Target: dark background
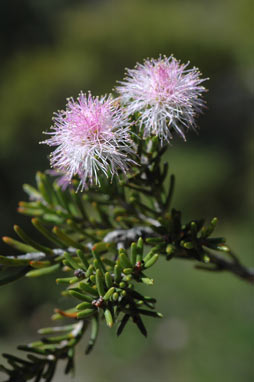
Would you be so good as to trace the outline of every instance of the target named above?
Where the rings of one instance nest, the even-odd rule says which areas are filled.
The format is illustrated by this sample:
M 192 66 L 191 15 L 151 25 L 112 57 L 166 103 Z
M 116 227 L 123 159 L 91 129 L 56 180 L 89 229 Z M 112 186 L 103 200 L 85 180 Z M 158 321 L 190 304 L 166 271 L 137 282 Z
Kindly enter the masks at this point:
M 170 55 L 199 67 L 204 77 L 211 78 L 206 84 L 210 91 L 205 96 L 208 108 L 199 120 L 200 131 L 198 135 L 190 133 L 186 144 L 176 138 L 167 155 L 172 170 L 177 176 L 174 206 L 183 210 L 184 219 L 219 216 L 220 222 L 217 233 L 227 236 L 228 241 L 246 264 L 253 266 L 252 202 L 253 142 L 252 126 L 253 90 L 251 83 L 253 72 L 253 8 L 252 0 L 163 0 L 71 0 L 2 0 L 0 10 L 0 60 L 1 64 L 0 95 L 0 234 L 13 236 L 12 225 L 17 222 L 28 231 L 33 232 L 28 218 L 18 215 L 16 211 L 17 202 L 26 198 L 22 190 L 22 183 L 33 183 L 35 171 L 48 169 L 48 148 L 37 143 L 45 138 L 42 133 L 50 127 L 53 112 L 64 107 L 66 98 L 88 90 L 99 95 L 110 91 L 123 76 L 125 67 L 132 67 L 147 57 L 156 57 L 160 54 Z M 250 286 L 230 275 L 213 275 L 194 270 L 191 264 L 169 263 L 166 269 L 162 260 L 156 267 L 155 286 L 148 292 L 158 298 L 158 307 L 166 318 L 156 322 L 146 321 L 151 333 L 148 340 L 144 340 L 131 325 L 121 339 L 116 339 L 113 331 L 103 328 L 105 333 L 91 357 L 84 357 L 82 345 L 78 357 L 79 363 L 75 381 L 153 381 L 157 379 L 164 382 L 252 381 L 254 377 L 253 362 L 253 292 Z M 59 292 L 52 279 L 18 281 L 1 289 L 0 310 L 0 351 L 10 351 L 19 343 L 36 337 L 36 329 L 49 323 L 49 316 L 54 306 L 60 306 Z M 10 249 L 0 242 L 0 253 L 11 253 Z M 59 371 L 59 381 L 69 381 Z

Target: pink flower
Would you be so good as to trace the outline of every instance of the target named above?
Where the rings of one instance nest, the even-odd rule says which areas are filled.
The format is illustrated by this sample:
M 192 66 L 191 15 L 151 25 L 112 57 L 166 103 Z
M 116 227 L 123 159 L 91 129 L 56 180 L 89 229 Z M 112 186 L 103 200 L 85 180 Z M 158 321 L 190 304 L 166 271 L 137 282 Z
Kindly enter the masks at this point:
M 172 56 L 168 57 L 160 57 L 157 59 L 145 60 L 143 65 L 139 64 L 133 69 L 127 69 L 127 76 L 124 81 L 120 82 L 121 86 L 117 87 L 122 104 L 126 106 L 126 113 L 128 116 L 138 112 L 140 117 L 138 117 L 140 129 L 145 138 L 153 134 L 158 136 L 163 141 L 169 141 L 172 137 L 173 130 L 177 133 L 185 140 L 185 131 L 190 128 L 195 129 L 196 125 L 195 119 L 197 114 L 201 112 L 204 106 L 204 102 L 201 97 L 203 92 L 207 90 L 200 84 L 207 79 L 200 79 L 200 73 L 197 68 L 187 69 L 188 64 L 182 64 Z
M 50 159 L 51 167 L 62 175 L 64 174 L 64 180 L 70 182 L 74 175 L 78 175 L 80 179 L 80 185 L 81 189 L 86 188 L 90 185 L 100 185 L 98 175 L 101 171 L 106 176 L 113 176 L 121 171 L 125 174 L 131 164 L 136 163 L 129 157 L 134 153 L 133 146 L 129 133 L 129 122 L 122 110 L 110 96 L 98 97 L 92 97 L 90 93 L 86 95 L 81 92 L 76 102 L 71 97 L 67 101 L 66 110 L 62 110 L 55 114 L 54 120 L 54 124 L 51 128 L 54 132 L 46 132 L 52 137 L 40 143 L 58 147 L 51 153 Z

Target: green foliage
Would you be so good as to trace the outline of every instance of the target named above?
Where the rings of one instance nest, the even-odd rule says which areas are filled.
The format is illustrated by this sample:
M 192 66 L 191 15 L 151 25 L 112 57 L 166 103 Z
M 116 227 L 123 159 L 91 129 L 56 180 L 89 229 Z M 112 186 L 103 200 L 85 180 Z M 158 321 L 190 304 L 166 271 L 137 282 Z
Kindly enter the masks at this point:
M 213 218 L 207 226 L 203 220 L 192 220 L 185 225 L 181 219 L 181 212 L 171 208 L 175 180 L 172 174 L 167 188 L 168 168 L 167 163 L 161 164 L 164 148 L 160 148 L 157 138 L 150 138 L 139 142 L 139 149 L 142 154 L 142 163 L 127 177 L 121 177 L 120 182 L 114 181 L 110 184 L 102 177 L 100 189 L 91 189 L 81 194 L 74 191 L 79 182 L 75 180 L 66 191 L 62 191 L 54 180 L 45 174 L 36 173 L 36 188 L 25 184 L 24 189 L 29 197 L 29 201 L 19 203 L 19 212 L 32 217 L 32 223 L 43 239 L 43 244 L 36 241 L 18 226 L 13 227 L 20 240 L 4 237 L 4 242 L 21 253 L 14 256 L 0 256 L 1 272 L 0 284 L 4 284 L 25 276 L 29 278 L 44 276 L 55 272 L 57 285 L 66 287 L 61 292 L 63 296 L 73 297 L 72 306 L 66 310 L 56 308 L 52 320 L 60 320 L 64 319 L 79 321 L 66 325 L 43 329 L 38 332 L 46 336 L 37 341 L 18 348 L 27 352 L 27 360 L 4 354 L 11 368 L 2 367 L 0 369 L 8 375 L 8 381 L 16 380 L 25 381 L 33 378 L 37 381 L 51 381 L 58 361 L 62 358 L 66 360 L 65 372 L 69 373 L 74 368 L 74 353 L 75 347 L 84 333 L 90 329 L 90 338 L 87 343 L 86 354 L 92 351 L 98 335 L 100 321 L 104 321 L 108 327 L 117 326 L 117 335 L 120 335 L 129 321 L 133 322 L 141 333 L 146 337 L 147 333 L 143 320 L 144 316 L 161 318 L 162 314 L 155 310 L 155 298 L 141 294 L 137 287 L 142 284 L 149 287 L 155 282 L 148 273 L 160 258 L 168 261 L 175 258 L 195 261 L 196 268 L 209 271 L 229 271 L 242 278 L 253 282 L 253 272 L 244 267 L 235 256 L 222 238 L 211 237 L 217 223 L 217 218 Z M 217 255 L 222 252 L 226 257 Z

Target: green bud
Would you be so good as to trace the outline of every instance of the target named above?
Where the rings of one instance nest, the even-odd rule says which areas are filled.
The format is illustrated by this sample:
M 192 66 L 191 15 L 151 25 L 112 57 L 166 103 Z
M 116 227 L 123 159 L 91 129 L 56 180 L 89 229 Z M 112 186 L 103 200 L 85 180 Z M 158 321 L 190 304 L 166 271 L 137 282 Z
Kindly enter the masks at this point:
M 179 243 L 186 249 L 193 249 L 194 247 L 194 246 L 193 242 L 183 242 L 183 244 Z
M 111 313 L 109 309 L 106 309 L 104 312 L 105 319 L 107 324 L 110 328 L 113 326 L 113 318 Z
M 166 248 L 166 252 L 168 255 L 172 255 L 175 251 L 175 246 L 171 244 L 168 244 Z
M 201 232 L 201 237 L 206 238 L 213 232 L 217 224 L 218 220 L 215 216 L 211 221 L 210 225 L 207 227 L 202 227 Z
M 223 252 L 230 252 L 230 248 L 226 245 L 218 245 L 216 249 Z
M 209 256 L 205 255 L 203 257 L 203 262 L 205 263 L 209 263 L 210 261 L 210 260 Z
M 190 224 L 191 231 L 194 236 L 197 232 L 197 223 L 194 221 L 193 220 Z
M 142 277 L 141 280 L 144 284 L 149 285 L 153 285 L 154 284 L 154 280 L 146 277 Z
M 96 278 L 94 274 L 92 274 L 89 278 L 92 283 L 95 284 L 96 282 Z
M 93 274 L 93 273 L 95 270 L 93 265 L 91 263 L 88 268 L 86 273 L 86 277 L 88 277 Z
M 132 274 L 133 270 L 132 268 L 126 268 L 122 270 L 124 271 L 123 272 L 125 275 Z
M 211 224 L 215 227 L 216 226 L 218 222 L 218 219 L 219 218 L 215 217 L 211 220 Z
M 119 296 L 120 295 L 116 292 L 114 292 L 113 295 L 113 300 L 116 301 L 118 300 Z
M 125 288 L 126 287 L 126 283 L 122 281 L 122 282 L 119 283 L 119 287 L 121 288 Z
M 105 301 L 109 299 L 113 294 L 115 290 L 114 286 L 113 288 L 112 286 L 106 293 L 103 298 Z
M 132 280 L 133 277 L 132 274 L 128 274 L 130 275 L 126 275 L 123 277 L 123 281 L 130 282 L 128 281 Z

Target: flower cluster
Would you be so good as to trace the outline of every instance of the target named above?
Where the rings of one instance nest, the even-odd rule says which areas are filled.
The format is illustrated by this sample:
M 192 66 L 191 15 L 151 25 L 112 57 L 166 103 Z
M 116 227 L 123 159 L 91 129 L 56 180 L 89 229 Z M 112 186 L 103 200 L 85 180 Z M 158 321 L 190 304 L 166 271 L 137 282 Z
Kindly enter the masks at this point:
M 204 104 L 201 96 L 205 89 L 201 84 L 205 80 L 200 78 L 200 73 L 197 68 L 187 69 L 188 64 L 182 64 L 172 56 L 157 59 L 145 60 L 144 64 L 137 64 L 136 69 L 128 69 L 126 78 L 117 89 L 120 95 L 121 102 L 126 106 L 126 112 L 128 116 L 138 112 L 140 129 L 143 130 L 143 136 L 147 137 L 153 134 L 158 136 L 163 141 L 169 141 L 172 137 L 172 132 L 175 131 L 185 140 L 185 130 L 190 128 L 194 129 L 196 125 L 195 120 L 196 114 L 202 111 Z
M 130 129 L 131 124 L 136 124 L 140 139 L 155 135 L 159 137 L 162 144 L 169 142 L 174 131 L 184 139 L 186 130 L 196 128 L 196 116 L 204 106 L 204 102 L 201 97 L 205 89 L 201 84 L 205 80 L 200 78 L 200 73 L 197 68 L 187 69 L 188 64 L 182 64 L 171 56 L 156 59 L 146 60 L 143 65 L 139 64 L 133 69 L 128 69 L 126 77 L 117 88 L 119 95 L 116 101 L 109 96 L 95 97 L 81 93 L 77 100 L 69 99 L 65 110 L 57 112 L 54 119 L 53 132 L 47 133 L 52 136 L 43 142 L 50 146 L 58 146 L 51 155 L 51 164 L 52 168 L 62 174 L 61 181 L 63 185 L 71 181 L 72 177 L 76 175 L 80 178 L 81 189 L 94 185 L 100 184 L 98 175 L 101 171 L 106 176 L 114 176 L 120 172 L 125 174 L 131 166 L 136 164 L 133 158 L 135 153 L 135 145 L 131 138 Z
M 134 162 L 130 157 L 134 152 L 131 146 L 129 123 L 122 110 L 111 97 L 106 96 L 99 98 L 92 97 L 90 93 L 86 95 L 81 92 L 76 102 L 72 98 L 68 99 L 66 110 L 59 111 L 54 118 L 53 132 L 48 132 L 52 137 L 41 143 L 57 147 L 52 153 L 50 158 L 51 166 L 62 174 L 61 182 L 70 181 L 77 174 L 80 179 L 80 187 L 82 189 L 94 184 L 99 184 L 98 174 L 98 170 L 102 171 L 106 177 L 115 175 L 119 169 L 124 173 L 129 169 L 130 164 Z

